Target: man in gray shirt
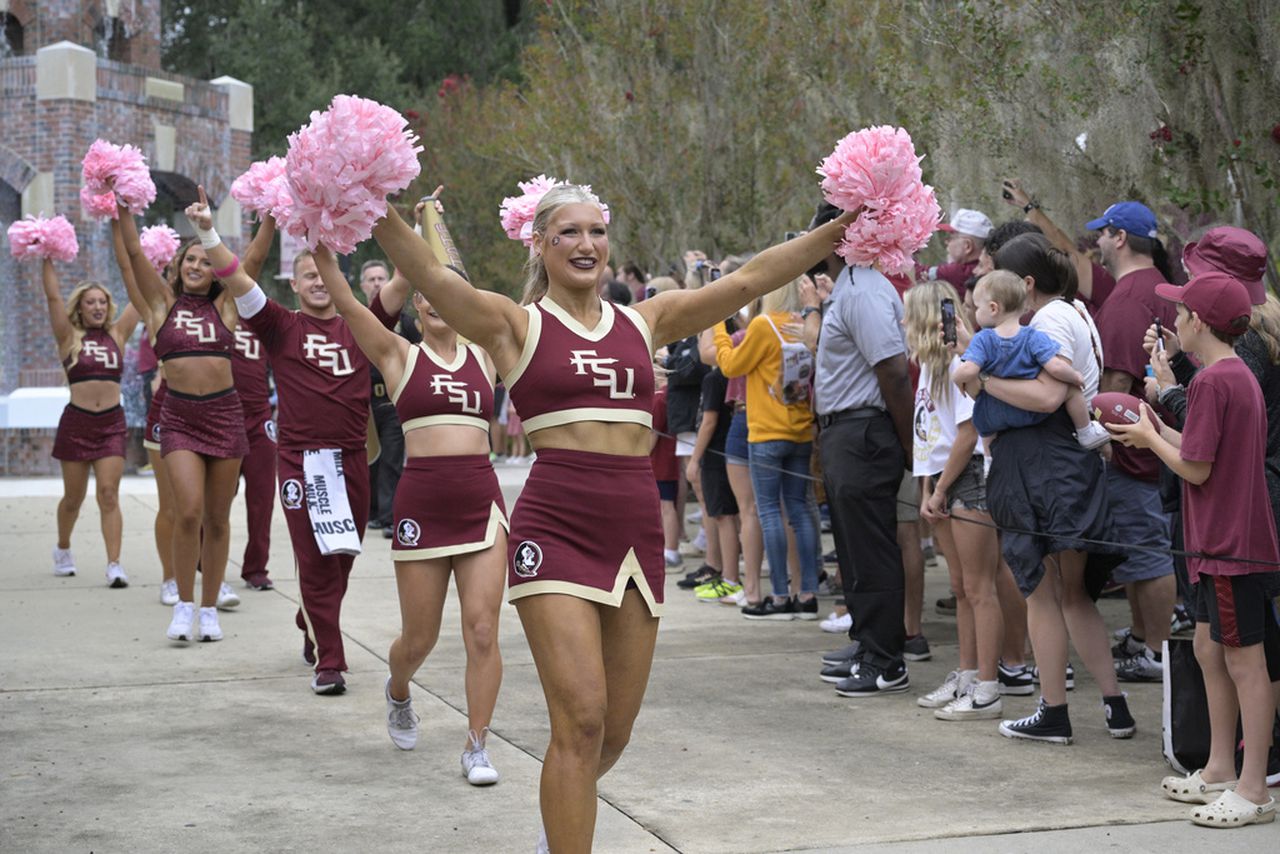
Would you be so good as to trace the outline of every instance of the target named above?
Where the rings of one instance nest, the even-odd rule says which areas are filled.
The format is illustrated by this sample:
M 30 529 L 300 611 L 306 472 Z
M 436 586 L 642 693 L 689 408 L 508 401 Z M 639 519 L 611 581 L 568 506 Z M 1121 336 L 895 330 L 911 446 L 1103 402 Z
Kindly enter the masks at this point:
M 825 310 L 814 292 L 805 290 L 806 339 L 821 321 L 817 350 L 815 398 L 823 473 L 846 604 L 852 618 L 849 675 L 835 685 L 841 696 L 860 697 L 908 690 L 909 682 L 904 662 L 904 579 L 902 557 L 898 544 L 896 503 L 899 487 L 910 462 L 912 401 L 902 320 L 902 300 L 883 273 L 866 267 L 846 267 L 835 253 L 826 262 L 830 274 L 839 271 Z M 813 228 L 838 216 L 839 210 L 824 204 L 814 219 Z

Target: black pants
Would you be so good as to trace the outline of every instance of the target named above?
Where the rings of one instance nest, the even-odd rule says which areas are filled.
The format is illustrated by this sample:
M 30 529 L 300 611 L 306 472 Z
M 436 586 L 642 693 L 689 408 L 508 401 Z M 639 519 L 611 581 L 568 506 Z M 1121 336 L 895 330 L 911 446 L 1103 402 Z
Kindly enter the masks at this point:
M 838 421 L 823 430 L 820 439 L 823 474 L 846 606 L 854 622 L 849 637 L 860 642 L 859 660 L 883 670 L 901 661 L 905 638 L 904 615 L 904 576 L 901 552 L 897 540 L 896 499 L 905 468 L 905 454 L 889 416 L 876 416 Z
M 394 404 L 386 397 L 374 396 L 371 401 L 372 412 L 380 444 L 380 456 L 369 466 L 370 484 L 370 520 L 382 527 L 389 527 L 393 522 L 393 500 L 403 469 L 405 454 L 404 437 Z

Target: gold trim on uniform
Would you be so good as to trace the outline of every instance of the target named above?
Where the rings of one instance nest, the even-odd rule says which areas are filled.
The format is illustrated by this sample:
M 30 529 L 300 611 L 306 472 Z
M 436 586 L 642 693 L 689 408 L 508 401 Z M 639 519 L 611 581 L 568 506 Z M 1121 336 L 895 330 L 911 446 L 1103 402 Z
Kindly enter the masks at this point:
M 532 595 L 555 593 L 563 594 L 617 608 L 621 606 L 628 581 L 633 581 L 644 599 L 652 617 L 661 617 L 664 606 L 657 602 L 633 548 L 628 551 L 621 564 L 612 589 L 608 590 L 574 582 L 559 580 L 542 580 L 524 581 L 508 588 L 508 602 Z
M 509 522 L 496 502 L 491 502 L 491 513 L 484 539 L 476 542 L 422 549 L 405 549 L 392 551 L 393 560 L 399 562 L 404 561 L 427 560 L 482 551 L 491 547 L 495 544 L 499 527 L 509 533 Z

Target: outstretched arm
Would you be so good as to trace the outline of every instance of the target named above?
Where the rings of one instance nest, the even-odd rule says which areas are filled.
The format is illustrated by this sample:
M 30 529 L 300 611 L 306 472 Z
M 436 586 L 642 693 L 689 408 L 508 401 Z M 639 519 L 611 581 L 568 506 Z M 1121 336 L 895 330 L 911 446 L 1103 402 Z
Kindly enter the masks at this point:
M 423 294 L 448 325 L 464 337 L 476 342 L 492 354 L 501 350 L 515 350 L 518 335 L 521 340 L 528 321 L 524 311 L 504 295 L 478 290 L 455 272 L 440 264 L 428 244 L 410 227 L 393 207 L 389 207 L 387 215 L 373 228 L 374 237 L 397 269 L 403 273 L 414 288 Z
M 672 290 L 642 302 L 635 308 L 644 318 L 652 332 L 653 343 L 657 346 L 687 337 L 722 321 L 753 300 L 790 282 L 829 256 L 842 236 L 845 226 L 856 218 L 858 212 L 850 212 L 799 237 L 761 251 L 745 265 L 715 282 L 696 290 Z
M 257 285 L 230 249 L 223 244 L 214 231 L 212 217 L 204 187 L 199 186 L 199 200 L 186 208 L 184 213 L 195 229 L 215 270 L 223 270 L 235 264 L 235 271 L 223 276 L 219 276 L 219 280 L 232 296 L 238 298 L 248 295 Z
M 50 258 L 44 258 L 42 264 L 42 285 L 44 292 L 52 331 L 61 357 L 65 347 L 69 346 L 73 331 L 60 290 L 60 280 Z
M 241 267 L 250 278 L 257 281 L 271 248 L 276 230 L 276 222 L 270 214 L 264 214 L 261 219 L 258 230 L 241 258 Z
M 356 299 L 346 278 L 342 273 L 334 256 L 327 247 L 319 245 L 314 253 L 317 268 L 336 308 L 346 321 L 362 351 L 385 374 L 389 373 L 386 367 L 398 365 L 394 373 L 402 373 L 409 344 L 405 339 L 387 329 L 370 310 Z
M 120 239 L 116 244 L 117 260 L 123 271 L 124 263 L 120 255 L 122 249 L 131 268 L 138 296 L 135 301 L 133 290 L 129 291 L 130 299 L 143 317 L 161 318 L 167 314 L 168 307 L 173 298 L 170 288 L 148 259 L 142 249 L 136 223 L 128 209 L 118 202 L 118 217 L 113 223 L 113 230 L 118 228 Z

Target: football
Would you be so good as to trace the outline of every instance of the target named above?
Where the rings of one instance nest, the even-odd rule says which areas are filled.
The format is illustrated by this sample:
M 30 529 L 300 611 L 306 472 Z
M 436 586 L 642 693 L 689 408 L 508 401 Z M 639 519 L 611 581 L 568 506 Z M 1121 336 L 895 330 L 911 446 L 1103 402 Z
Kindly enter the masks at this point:
M 1127 393 L 1117 392 L 1098 393 L 1092 400 L 1091 407 L 1095 419 L 1103 424 L 1137 424 L 1140 420 L 1140 407 L 1144 404 L 1136 397 Z

